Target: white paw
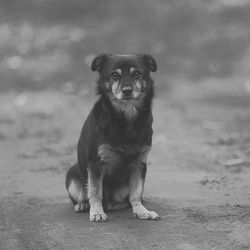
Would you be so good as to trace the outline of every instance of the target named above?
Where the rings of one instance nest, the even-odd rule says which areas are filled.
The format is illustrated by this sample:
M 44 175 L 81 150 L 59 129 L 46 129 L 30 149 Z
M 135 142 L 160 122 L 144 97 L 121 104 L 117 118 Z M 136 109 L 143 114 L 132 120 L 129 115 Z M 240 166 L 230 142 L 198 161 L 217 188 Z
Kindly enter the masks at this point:
M 91 211 L 90 209 L 90 221 L 99 222 L 103 222 L 108 220 L 108 217 L 107 216 L 103 211 L 99 210 Z
M 134 216 L 137 218 L 145 220 L 159 220 L 160 218 L 160 217 L 157 213 L 153 211 L 150 211 L 146 210 L 148 211 L 144 211 L 141 213 L 134 213 Z

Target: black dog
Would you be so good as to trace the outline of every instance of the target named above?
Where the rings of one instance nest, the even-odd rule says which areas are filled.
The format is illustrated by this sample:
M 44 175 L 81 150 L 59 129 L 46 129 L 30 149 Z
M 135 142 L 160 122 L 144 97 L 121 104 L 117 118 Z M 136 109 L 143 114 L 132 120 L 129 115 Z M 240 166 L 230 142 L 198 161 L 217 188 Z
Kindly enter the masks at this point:
M 150 76 L 150 72 L 154 72 L 158 69 L 154 58 L 149 55 L 109 55 L 101 54 L 94 59 L 91 67 L 93 71 L 99 71 L 99 78 L 97 82 L 97 87 L 100 98 L 95 104 L 83 127 L 78 144 L 78 163 L 70 168 L 66 176 L 66 187 L 70 197 L 75 206 L 74 208 L 76 212 L 81 212 L 90 210 L 90 221 L 107 221 L 107 216 L 102 209 L 110 210 L 122 208 L 131 205 L 135 216 L 141 219 L 159 219 L 159 215 L 152 211 L 148 211 L 142 204 L 142 196 L 147 167 L 146 164 L 147 156 L 151 146 L 152 138 L 152 117 L 151 106 L 153 95 L 153 81 Z

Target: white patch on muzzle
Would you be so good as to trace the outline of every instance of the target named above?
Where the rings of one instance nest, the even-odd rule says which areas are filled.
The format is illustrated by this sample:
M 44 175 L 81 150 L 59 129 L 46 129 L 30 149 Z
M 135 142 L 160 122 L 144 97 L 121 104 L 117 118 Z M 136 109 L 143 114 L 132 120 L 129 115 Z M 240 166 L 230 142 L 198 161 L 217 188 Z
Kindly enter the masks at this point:
M 112 91 L 114 95 L 118 100 L 122 99 L 122 95 L 121 86 L 119 86 L 119 83 L 120 82 L 116 81 L 112 84 Z
M 141 94 L 141 91 L 142 87 L 140 81 L 136 80 L 135 81 L 135 87 L 133 89 L 133 97 L 136 98 Z

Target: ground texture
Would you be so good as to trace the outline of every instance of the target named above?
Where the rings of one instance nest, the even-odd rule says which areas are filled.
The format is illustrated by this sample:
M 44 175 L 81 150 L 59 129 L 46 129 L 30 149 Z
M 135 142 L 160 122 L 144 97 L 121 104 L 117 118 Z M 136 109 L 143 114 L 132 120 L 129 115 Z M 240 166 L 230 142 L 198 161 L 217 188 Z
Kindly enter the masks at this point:
M 168 95 L 157 93 L 154 105 L 154 134 L 153 147 L 149 159 L 149 167 L 144 195 L 146 206 L 158 212 L 161 216 L 161 221 L 140 221 L 132 217 L 130 209 L 107 213 L 111 220 L 106 223 L 90 223 L 87 214 L 74 214 L 72 205 L 69 201 L 64 185 L 65 172 L 76 160 L 76 145 L 82 124 L 96 98 L 93 92 L 82 89 L 78 94 L 59 93 L 54 91 L 10 93 L 1 96 L 1 112 L 0 121 L 1 125 L 0 144 L 1 159 L 0 204 L 0 249 L 7 249 L 250 249 L 250 156 L 249 145 L 250 141 L 249 124 L 250 124 L 249 97 L 237 87 L 237 91 L 227 83 L 226 90 L 220 91 L 215 83 L 194 86 L 180 85 L 168 89 Z M 232 100 L 230 90 L 235 95 L 234 100 Z

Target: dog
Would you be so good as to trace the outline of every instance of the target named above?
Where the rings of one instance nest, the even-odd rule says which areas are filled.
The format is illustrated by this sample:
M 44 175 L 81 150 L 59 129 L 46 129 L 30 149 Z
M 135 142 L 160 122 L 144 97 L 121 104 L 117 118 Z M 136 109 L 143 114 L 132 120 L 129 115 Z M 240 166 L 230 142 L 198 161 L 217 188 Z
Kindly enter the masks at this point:
M 71 167 L 66 174 L 66 187 L 70 198 L 74 205 L 75 212 L 84 212 L 89 211 L 89 215 L 90 221 L 105 221 L 109 219 L 104 211 L 114 210 L 128 207 L 132 207 L 133 213 L 138 219 L 157 220 L 160 218 L 156 212 L 147 210 L 142 203 L 142 196 L 146 174 L 147 167 L 146 163 L 148 154 L 150 150 L 152 142 L 152 101 L 154 93 L 153 82 L 150 74 L 157 71 L 157 65 L 155 59 L 150 55 L 145 54 L 137 55 L 115 55 L 101 54 L 94 58 L 91 67 L 92 71 L 96 71 L 100 74 L 97 83 L 97 90 L 99 97 L 83 126 L 77 148 L 78 163 Z

